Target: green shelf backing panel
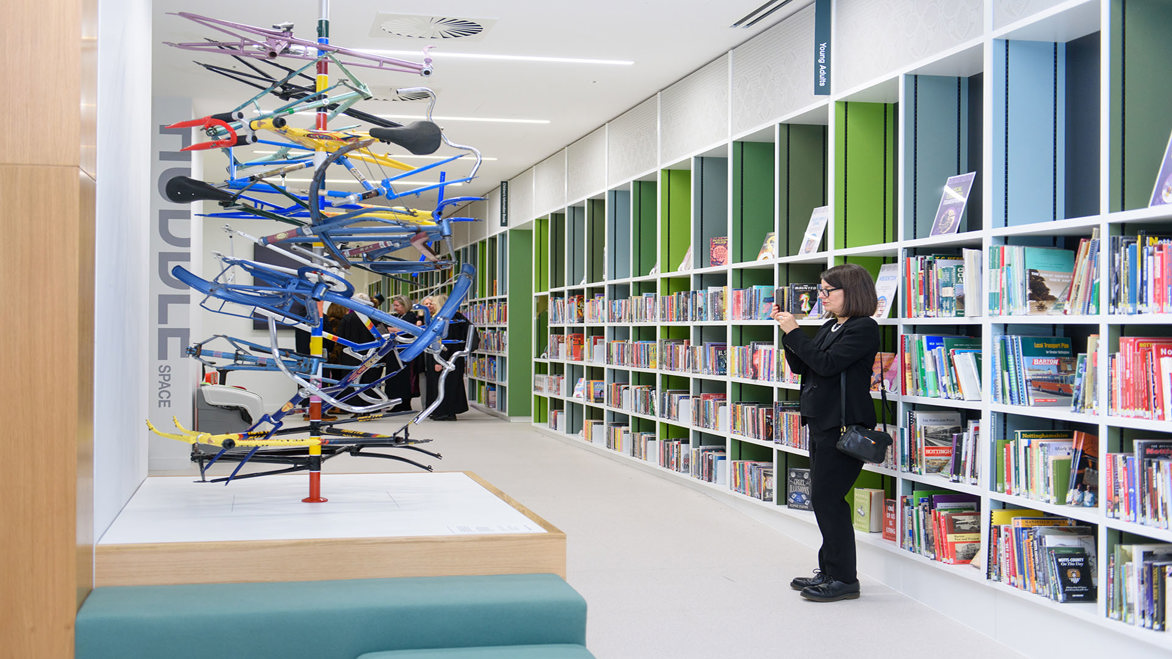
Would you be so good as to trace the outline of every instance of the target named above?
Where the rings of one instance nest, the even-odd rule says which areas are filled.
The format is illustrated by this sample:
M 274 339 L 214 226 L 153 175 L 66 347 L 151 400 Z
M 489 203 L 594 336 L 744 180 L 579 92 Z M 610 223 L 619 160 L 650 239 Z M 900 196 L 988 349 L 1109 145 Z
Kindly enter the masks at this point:
M 782 124 L 779 129 L 777 167 L 777 194 L 779 213 L 778 256 L 787 256 L 796 253 L 801 244 L 811 213 L 814 209 L 828 204 L 828 129 L 823 125 Z
M 1110 194 L 1109 205 L 1112 212 L 1147 207 L 1172 125 L 1172 87 L 1167 82 L 1172 53 L 1172 3 L 1165 0 L 1113 0 L 1111 4 L 1110 70 Z
M 677 270 L 691 243 L 690 221 L 691 217 L 691 172 L 687 170 L 662 170 L 661 175 L 662 186 L 660 190 L 661 202 L 661 230 L 660 234 L 661 250 L 659 261 L 660 265 L 660 272 L 671 272 Z
M 907 127 L 903 133 L 905 160 L 905 209 L 910 225 L 906 227 L 905 237 L 922 238 L 929 235 L 947 177 L 973 171 L 977 172 L 959 230 L 963 232 L 979 228 L 981 215 L 981 132 L 981 114 L 982 76 L 978 75 L 971 78 L 909 75 L 906 81 L 907 94 L 905 115 Z
M 632 196 L 631 207 L 633 222 L 632 244 L 631 248 L 634 261 L 634 276 L 648 276 L 657 263 L 657 183 L 648 181 L 634 181 L 632 185 Z M 666 267 L 660 267 L 662 272 Z
M 767 234 L 774 231 L 774 144 L 757 142 L 735 142 L 732 147 L 733 161 L 732 205 L 733 235 L 730 241 L 731 259 L 735 262 L 755 261 Z
M 607 229 L 608 279 L 624 279 L 631 276 L 632 268 L 632 225 L 631 192 L 627 190 L 612 190 L 607 192 Z M 654 245 L 654 237 L 649 242 Z
M 835 213 L 835 246 L 840 249 L 886 243 L 896 239 L 894 220 L 896 204 L 896 125 L 898 112 L 896 104 L 853 102 L 837 102 L 836 106 L 835 173 L 836 188 Z
M 529 230 L 513 229 L 507 233 L 509 259 L 506 264 L 508 272 L 508 342 L 507 381 L 511 386 L 504 392 L 498 392 L 498 397 L 507 394 L 507 415 L 521 417 L 530 415 L 532 354 L 533 324 L 529 316 L 521 310 L 529 308 L 533 296 L 531 258 L 533 247 L 533 232 Z
M 697 157 L 694 164 L 695 184 L 693 202 L 693 219 L 697 241 L 694 250 L 694 267 L 707 267 L 711 265 L 710 254 L 713 238 L 728 238 L 728 159 L 720 157 Z
M 592 199 L 587 201 L 586 213 L 587 227 L 587 248 L 586 255 L 587 281 L 592 283 L 601 282 L 604 278 L 604 261 L 606 242 L 606 219 L 605 215 L 606 205 L 603 199 Z
M 550 288 L 558 288 L 566 286 L 566 224 L 565 215 L 561 213 L 553 213 L 550 219 L 550 231 L 549 242 L 551 249 L 549 254 L 550 260 Z
M 534 287 L 536 292 L 549 291 L 549 257 L 550 251 L 549 220 L 545 218 L 538 218 L 535 222 L 534 251 L 533 266 L 536 278 Z

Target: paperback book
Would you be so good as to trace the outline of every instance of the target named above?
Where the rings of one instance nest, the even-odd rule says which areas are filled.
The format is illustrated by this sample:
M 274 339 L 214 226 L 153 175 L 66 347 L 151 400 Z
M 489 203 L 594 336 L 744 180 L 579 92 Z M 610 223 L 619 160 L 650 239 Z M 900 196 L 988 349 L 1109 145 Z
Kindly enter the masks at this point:
M 878 301 L 878 305 L 874 314 L 873 318 L 885 318 L 889 316 L 894 304 L 895 297 L 898 291 L 901 277 L 898 264 L 894 263 L 882 264 L 875 280 L 875 284 Z
M 777 238 L 775 232 L 768 232 L 765 237 L 756 259 L 758 261 L 765 261 L 773 259 L 777 257 Z
M 975 171 L 963 174 L 949 177 L 946 182 L 934 221 L 930 231 L 930 236 L 954 234 L 958 231 L 966 204 L 976 175 Z
M 812 254 L 817 252 L 822 240 L 830 215 L 830 206 L 817 207 L 813 210 L 805 232 L 803 237 L 803 241 L 797 253 L 800 255 Z
M 788 508 L 803 510 L 812 510 L 810 495 L 811 491 L 810 469 L 804 468 L 788 467 L 787 472 L 787 491 L 786 504 Z

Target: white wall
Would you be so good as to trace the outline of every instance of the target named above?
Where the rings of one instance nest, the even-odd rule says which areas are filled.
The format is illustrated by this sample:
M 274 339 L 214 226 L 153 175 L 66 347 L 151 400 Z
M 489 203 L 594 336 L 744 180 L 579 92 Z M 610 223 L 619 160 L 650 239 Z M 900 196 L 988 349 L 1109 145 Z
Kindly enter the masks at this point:
M 151 0 L 124 0 L 118 3 L 99 2 L 98 104 L 95 256 L 94 355 L 94 538 L 99 538 L 147 474 L 146 427 L 147 384 L 144 378 L 147 368 L 146 340 L 149 215 L 150 160 Z

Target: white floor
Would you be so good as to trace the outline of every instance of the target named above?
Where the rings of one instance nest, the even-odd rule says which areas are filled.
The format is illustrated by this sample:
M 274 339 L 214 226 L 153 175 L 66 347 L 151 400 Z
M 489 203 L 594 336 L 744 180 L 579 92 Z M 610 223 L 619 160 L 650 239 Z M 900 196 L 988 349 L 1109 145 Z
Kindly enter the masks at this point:
M 815 563 L 810 537 L 794 540 L 769 522 L 769 513 L 667 475 L 661 475 L 567 439 L 553 438 L 524 424 L 511 424 L 475 411 L 462 415 L 457 422 L 426 422 L 412 430 L 413 436 L 435 439 L 428 447 L 446 456 L 433 464 L 437 470 L 474 472 L 567 534 L 568 581 L 588 600 L 588 648 L 600 659 L 717 659 L 746 656 L 761 657 L 976 658 L 1022 656 L 1011 649 L 861 574 L 862 598 L 834 603 L 808 603 L 787 586 L 792 576 L 808 574 Z M 344 456 L 325 463 L 321 494 L 329 499 L 344 480 L 330 473 L 395 471 L 419 473 L 411 466 Z M 264 487 L 269 478 L 257 478 L 248 487 Z M 202 486 L 231 490 L 239 484 Z

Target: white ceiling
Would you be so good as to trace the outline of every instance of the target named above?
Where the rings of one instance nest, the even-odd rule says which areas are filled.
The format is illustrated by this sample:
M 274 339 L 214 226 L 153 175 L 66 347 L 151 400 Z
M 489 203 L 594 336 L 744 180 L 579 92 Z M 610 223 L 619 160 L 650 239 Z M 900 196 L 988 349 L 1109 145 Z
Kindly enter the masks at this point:
M 428 78 L 368 69 L 353 69 L 378 98 L 390 98 L 395 87 L 428 86 L 438 94 L 435 117 L 451 141 L 476 147 L 486 157 L 476 181 L 454 193 L 463 196 L 482 195 L 565 147 L 685 76 L 776 23 L 814 0 L 792 0 L 751 28 L 731 28 L 732 24 L 760 7 L 765 0 L 698 1 L 596 0 L 585 2 L 514 0 L 479 2 L 472 0 L 403 0 L 379 3 L 350 0 L 327 1 L 331 43 L 349 48 L 422 51 L 423 45 L 433 45 L 434 74 Z M 313 41 L 323 0 L 241 2 L 237 0 L 154 0 L 154 94 L 193 97 L 196 116 L 234 109 L 256 92 L 195 65 L 192 60 L 228 66 L 235 63 L 225 56 L 192 52 L 169 47 L 162 42 L 192 42 L 218 35 L 210 30 L 169 12 L 185 11 L 262 27 L 293 21 L 295 36 Z M 489 26 L 478 38 L 435 40 L 393 38 L 375 29 L 375 16 L 384 13 L 465 18 L 482 21 Z M 445 52 L 601 59 L 634 61 L 631 66 L 445 59 Z M 356 107 L 375 114 L 403 113 L 422 114 L 425 104 L 386 100 L 364 102 Z M 481 117 L 548 120 L 549 124 L 529 124 L 444 121 L 443 117 Z M 330 126 L 355 123 L 342 117 Z

